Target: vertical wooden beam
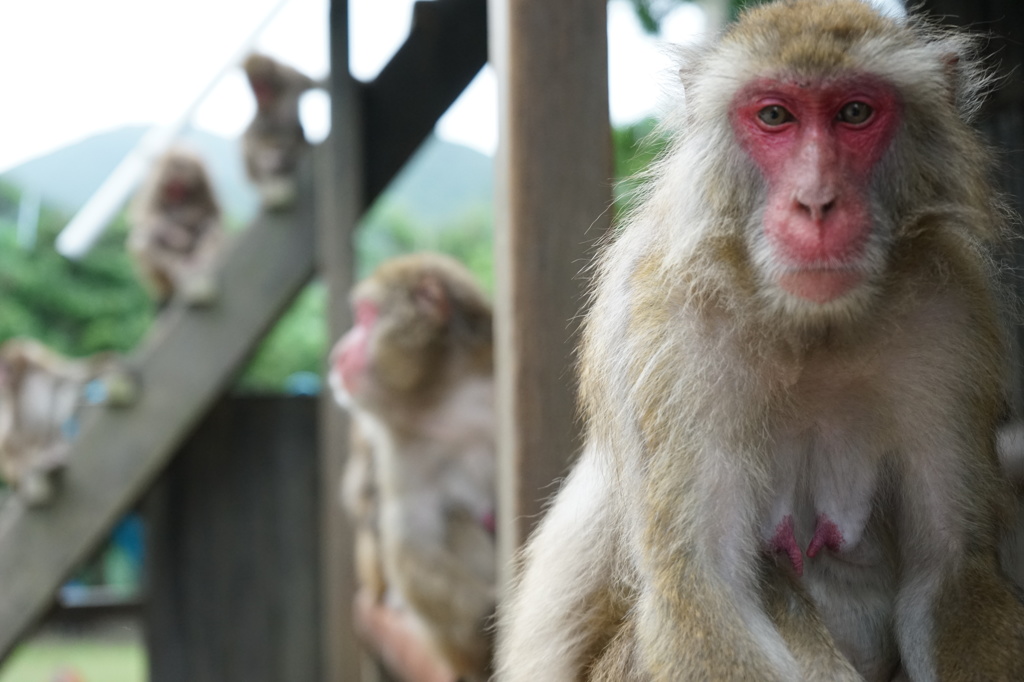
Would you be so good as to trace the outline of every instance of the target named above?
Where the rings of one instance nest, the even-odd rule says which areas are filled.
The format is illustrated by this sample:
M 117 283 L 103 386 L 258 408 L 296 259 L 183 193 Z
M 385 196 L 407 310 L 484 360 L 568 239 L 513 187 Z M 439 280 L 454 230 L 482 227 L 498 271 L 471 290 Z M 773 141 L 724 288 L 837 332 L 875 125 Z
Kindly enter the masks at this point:
M 359 89 L 349 70 L 348 6 L 346 0 L 332 0 L 330 12 L 332 121 L 330 138 L 321 146 L 317 160 L 316 195 L 318 216 L 317 251 L 319 273 L 327 288 L 327 316 L 329 340 L 333 342 L 351 322 L 346 299 L 354 278 L 353 230 L 363 210 L 363 159 Z M 365 679 L 361 672 L 362 654 L 353 628 L 352 615 L 354 572 L 352 561 L 352 533 L 339 503 L 339 483 L 348 445 L 347 419 L 332 402 L 329 391 L 325 391 L 320 404 L 320 443 L 322 499 L 321 520 L 323 623 L 323 646 L 322 679 L 326 682 L 357 682 Z
M 500 138 L 496 216 L 496 313 L 500 480 L 499 495 L 500 551 L 504 566 L 539 518 L 545 499 L 557 488 L 552 482 L 562 476 L 579 447 L 573 356 L 584 281 L 579 273 L 591 257 L 591 246 L 608 228 L 611 199 L 612 155 L 607 96 L 607 16 L 605 3 L 597 0 L 490 0 L 490 58 L 499 76 Z

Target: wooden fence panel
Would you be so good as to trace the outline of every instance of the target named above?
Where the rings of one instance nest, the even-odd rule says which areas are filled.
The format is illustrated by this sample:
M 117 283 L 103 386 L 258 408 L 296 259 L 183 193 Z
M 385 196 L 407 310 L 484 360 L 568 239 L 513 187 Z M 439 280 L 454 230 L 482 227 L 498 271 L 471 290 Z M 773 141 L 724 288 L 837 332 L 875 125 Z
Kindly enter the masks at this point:
M 235 397 L 221 400 L 187 441 L 146 500 L 147 538 L 147 599 L 145 609 L 152 682 L 223 682 L 230 679 L 251 682 L 315 682 L 321 678 L 319 541 L 320 485 L 317 452 L 317 402 L 315 398 Z

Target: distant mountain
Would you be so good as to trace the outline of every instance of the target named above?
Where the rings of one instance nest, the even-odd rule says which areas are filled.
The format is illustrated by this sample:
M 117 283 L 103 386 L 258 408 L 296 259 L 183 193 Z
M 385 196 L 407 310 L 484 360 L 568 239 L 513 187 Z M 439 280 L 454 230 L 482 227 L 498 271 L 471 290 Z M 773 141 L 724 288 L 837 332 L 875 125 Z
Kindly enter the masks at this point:
M 38 190 L 45 201 L 71 214 L 83 205 L 146 132 L 146 127 L 135 126 L 122 128 L 98 134 L 22 164 L 3 174 L 0 178 L 20 188 Z M 206 160 L 224 210 L 233 217 L 243 219 L 253 214 L 258 202 L 257 195 L 245 180 L 239 142 L 199 131 L 189 131 L 182 135 L 181 143 L 195 150 Z
M 493 204 L 494 180 L 493 159 L 470 148 L 446 142 L 432 135 L 421 147 L 388 187 L 383 196 L 384 200 L 398 205 L 411 216 L 429 225 L 437 227 L 457 217 L 468 208 Z
M 384 200 L 396 203 L 412 217 L 433 227 L 457 217 L 468 208 L 490 204 L 493 197 L 493 171 L 491 158 L 467 147 L 446 142 L 432 136 L 425 143 L 384 194 Z M 98 134 L 22 164 L 1 175 L 0 179 L 22 189 L 38 190 L 45 201 L 71 214 L 82 206 L 123 158 L 138 142 L 147 130 L 143 127 L 125 127 Z M 235 220 L 245 220 L 254 213 L 258 202 L 257 196 L 245 177 L 241 159 L 240 142 L 199 131 L 189 131 L 183 135 L 182 142 L 200 153 L 206 159 L 224 210 Z

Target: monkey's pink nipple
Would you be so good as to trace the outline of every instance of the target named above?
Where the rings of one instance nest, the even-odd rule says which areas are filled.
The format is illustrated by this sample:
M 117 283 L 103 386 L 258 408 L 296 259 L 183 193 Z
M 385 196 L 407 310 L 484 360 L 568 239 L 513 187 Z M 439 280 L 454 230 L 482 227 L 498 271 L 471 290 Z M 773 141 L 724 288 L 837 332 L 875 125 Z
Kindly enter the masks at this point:
M 826 548 L 832 551 L 838 551 L 845 542 L 842 532 L 836 524 L 824 514 L 818 516 L 814 536 L 807 550 L 807 557 L 814 557 L 822 548 Z
M 790 561 L 797 576 L 802 576 L 803 570 L 803 556 L 794 535 L 794 522 L 791 515 L 786 515 L 779 523 L 769 543 L 769 548 L 771 552 L 785 555 Z

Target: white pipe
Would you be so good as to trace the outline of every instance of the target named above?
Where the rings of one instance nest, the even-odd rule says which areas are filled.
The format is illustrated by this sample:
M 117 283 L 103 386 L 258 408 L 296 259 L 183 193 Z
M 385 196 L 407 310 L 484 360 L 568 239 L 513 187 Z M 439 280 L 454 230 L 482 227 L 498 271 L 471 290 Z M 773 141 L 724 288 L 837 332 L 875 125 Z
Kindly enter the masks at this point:
M 165 151 L 192 117 L 195 111 L 225 75 L 237 67 L 252 49 L 259 36 L 289 0 L 279 0 L 241 46 L 234 56 L 224 65 L 176 120 L 169 124 L 151 128 L 117 166 L 58 236 L 55 245 L 58 252 L 67 258 L 80 259 L 90 250 L 138 184 L 156 157 Z

